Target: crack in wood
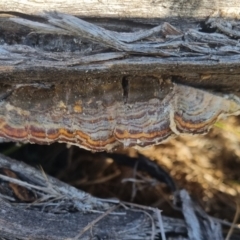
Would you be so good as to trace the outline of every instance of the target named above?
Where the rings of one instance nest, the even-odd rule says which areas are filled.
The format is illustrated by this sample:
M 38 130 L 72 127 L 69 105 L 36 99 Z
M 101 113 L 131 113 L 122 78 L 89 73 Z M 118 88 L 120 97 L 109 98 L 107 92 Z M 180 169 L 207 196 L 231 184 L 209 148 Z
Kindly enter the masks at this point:
M 128 77 L 123 77 L 122 80 L 123 97 L 123 100 L 124 104 L 127 104 L 128 100 L 129 88 L 129 82 L 127 78 Z

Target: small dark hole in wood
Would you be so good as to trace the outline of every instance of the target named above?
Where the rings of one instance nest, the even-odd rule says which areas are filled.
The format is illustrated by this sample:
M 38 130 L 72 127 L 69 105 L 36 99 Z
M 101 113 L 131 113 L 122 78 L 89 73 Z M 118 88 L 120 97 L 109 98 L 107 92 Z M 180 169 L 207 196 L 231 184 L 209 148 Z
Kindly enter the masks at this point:
M 129 82 L 127 78 L 128 77 L 124 77 L 122 78 L 122 82 L 123 96 L 124 104 L 126 104 L 128 100 L 129 85 Z
M 211 24 L 207 24 L 205 21 L 201 21 L 199 25 L 200 25 L 200 32 L 211 33 L 213 33 L 217 31 L 217 28 L 215 27 L 211 27 Z

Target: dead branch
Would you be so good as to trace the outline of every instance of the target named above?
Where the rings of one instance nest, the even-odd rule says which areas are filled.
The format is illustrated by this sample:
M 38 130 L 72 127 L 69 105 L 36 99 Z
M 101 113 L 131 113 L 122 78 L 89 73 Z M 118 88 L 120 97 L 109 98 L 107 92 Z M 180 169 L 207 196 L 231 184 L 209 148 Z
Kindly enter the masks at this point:
M 49 239 L 57 240 L 70 239 L 77 239 L 78 234 L 81 234 L 81 239 L 89 239 L 93 237 L 117 239 L 151 239 L 159 234 L 161 228 L 166 235 L 175 233 L 176 239 L 183 234 L 191 236 L 191 232 L 196 232 L 191 228 L 197 226 L 199 219 L 199 215 L 188 207 L 193 205 L 188 195 L 185 191 L 180 191 L 180 198 L 183 205 L 183 212 L 187 225 L 185 225 L 184 221 L 163 216 L 162 221 L 157 209 L 136 205 L 129 203 L 121 203 L 117 200 L 95 198 L 44 174 L 43 172 L 28 166 L 21 162 L 15 161 L 7 157 L 1 156 L 0 161 L 0 194 L 0 237 L 6 239 L 30 239 Z M 211 219 L 212 225 L 205 224 L 203 228 L 199 227 L 199 236 L 221 236 L 220 226 Z

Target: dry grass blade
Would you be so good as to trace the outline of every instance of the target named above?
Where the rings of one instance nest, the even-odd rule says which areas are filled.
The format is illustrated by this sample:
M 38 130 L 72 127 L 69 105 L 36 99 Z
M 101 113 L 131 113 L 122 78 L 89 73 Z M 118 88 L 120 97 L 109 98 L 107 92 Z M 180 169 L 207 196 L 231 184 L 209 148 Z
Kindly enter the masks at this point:
M 232 224 L 226 237 L 225 240 L 230 240 L 231 237 L 233 233 L 235 227 L 235 223 L 236 224 L 239 217 L 240 211 L 240 207 L 239 202 L 236 202 L 236 211 Z
M 159 226 L 161 233 L 162 240 L 166 240 L 166 236 L 165 233 L 162 219 L 161 212 L 159 209 L 156 209 L 156 213 L 158 220 Z
M 67 239 L 70 240 L 76 240 L 81 239 L 80 237 L 87 231 L 91 228 L 98 222 L 108 215 L 109 214 L 115 210 L 120 206 L 118 205 L 116 205 L 112 207 L 105 212 L 97 218 L 91 222 L 85 227 L 83 228 L 79 234 L 75 237 L 71 239 Z

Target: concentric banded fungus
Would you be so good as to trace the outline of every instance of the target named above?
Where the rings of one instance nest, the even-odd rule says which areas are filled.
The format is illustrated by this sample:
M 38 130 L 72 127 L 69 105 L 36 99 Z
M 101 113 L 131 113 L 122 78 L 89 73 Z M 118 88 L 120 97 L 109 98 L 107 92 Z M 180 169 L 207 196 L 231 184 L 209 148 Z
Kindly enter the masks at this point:
M 112 150 L 120 145 L 129 146 L 138 146 L 142 147 L 157 144 L 179 134 L 202 134 L 207 133 L 210 127 L 221 117 L 231 115 L 236 115 L 240 113 L 240 99 L 233 95 L 219 95 L 190 87 L 172 83 L 171 81 L 165 81 L 152 77 L 145 79 L 138 77 L 126 77 L 122 81 L 118 78 L 109 80 L 96 79 L 75 84 L 69 81 L 61 84 L 53 85 L 25 84 L 12 86 L 8 85 L 0 85 L 1 104 L 0 111 L 0 137 L 15 141 L 46 144 L 57 142 L 65 142 L 94 151 Z

